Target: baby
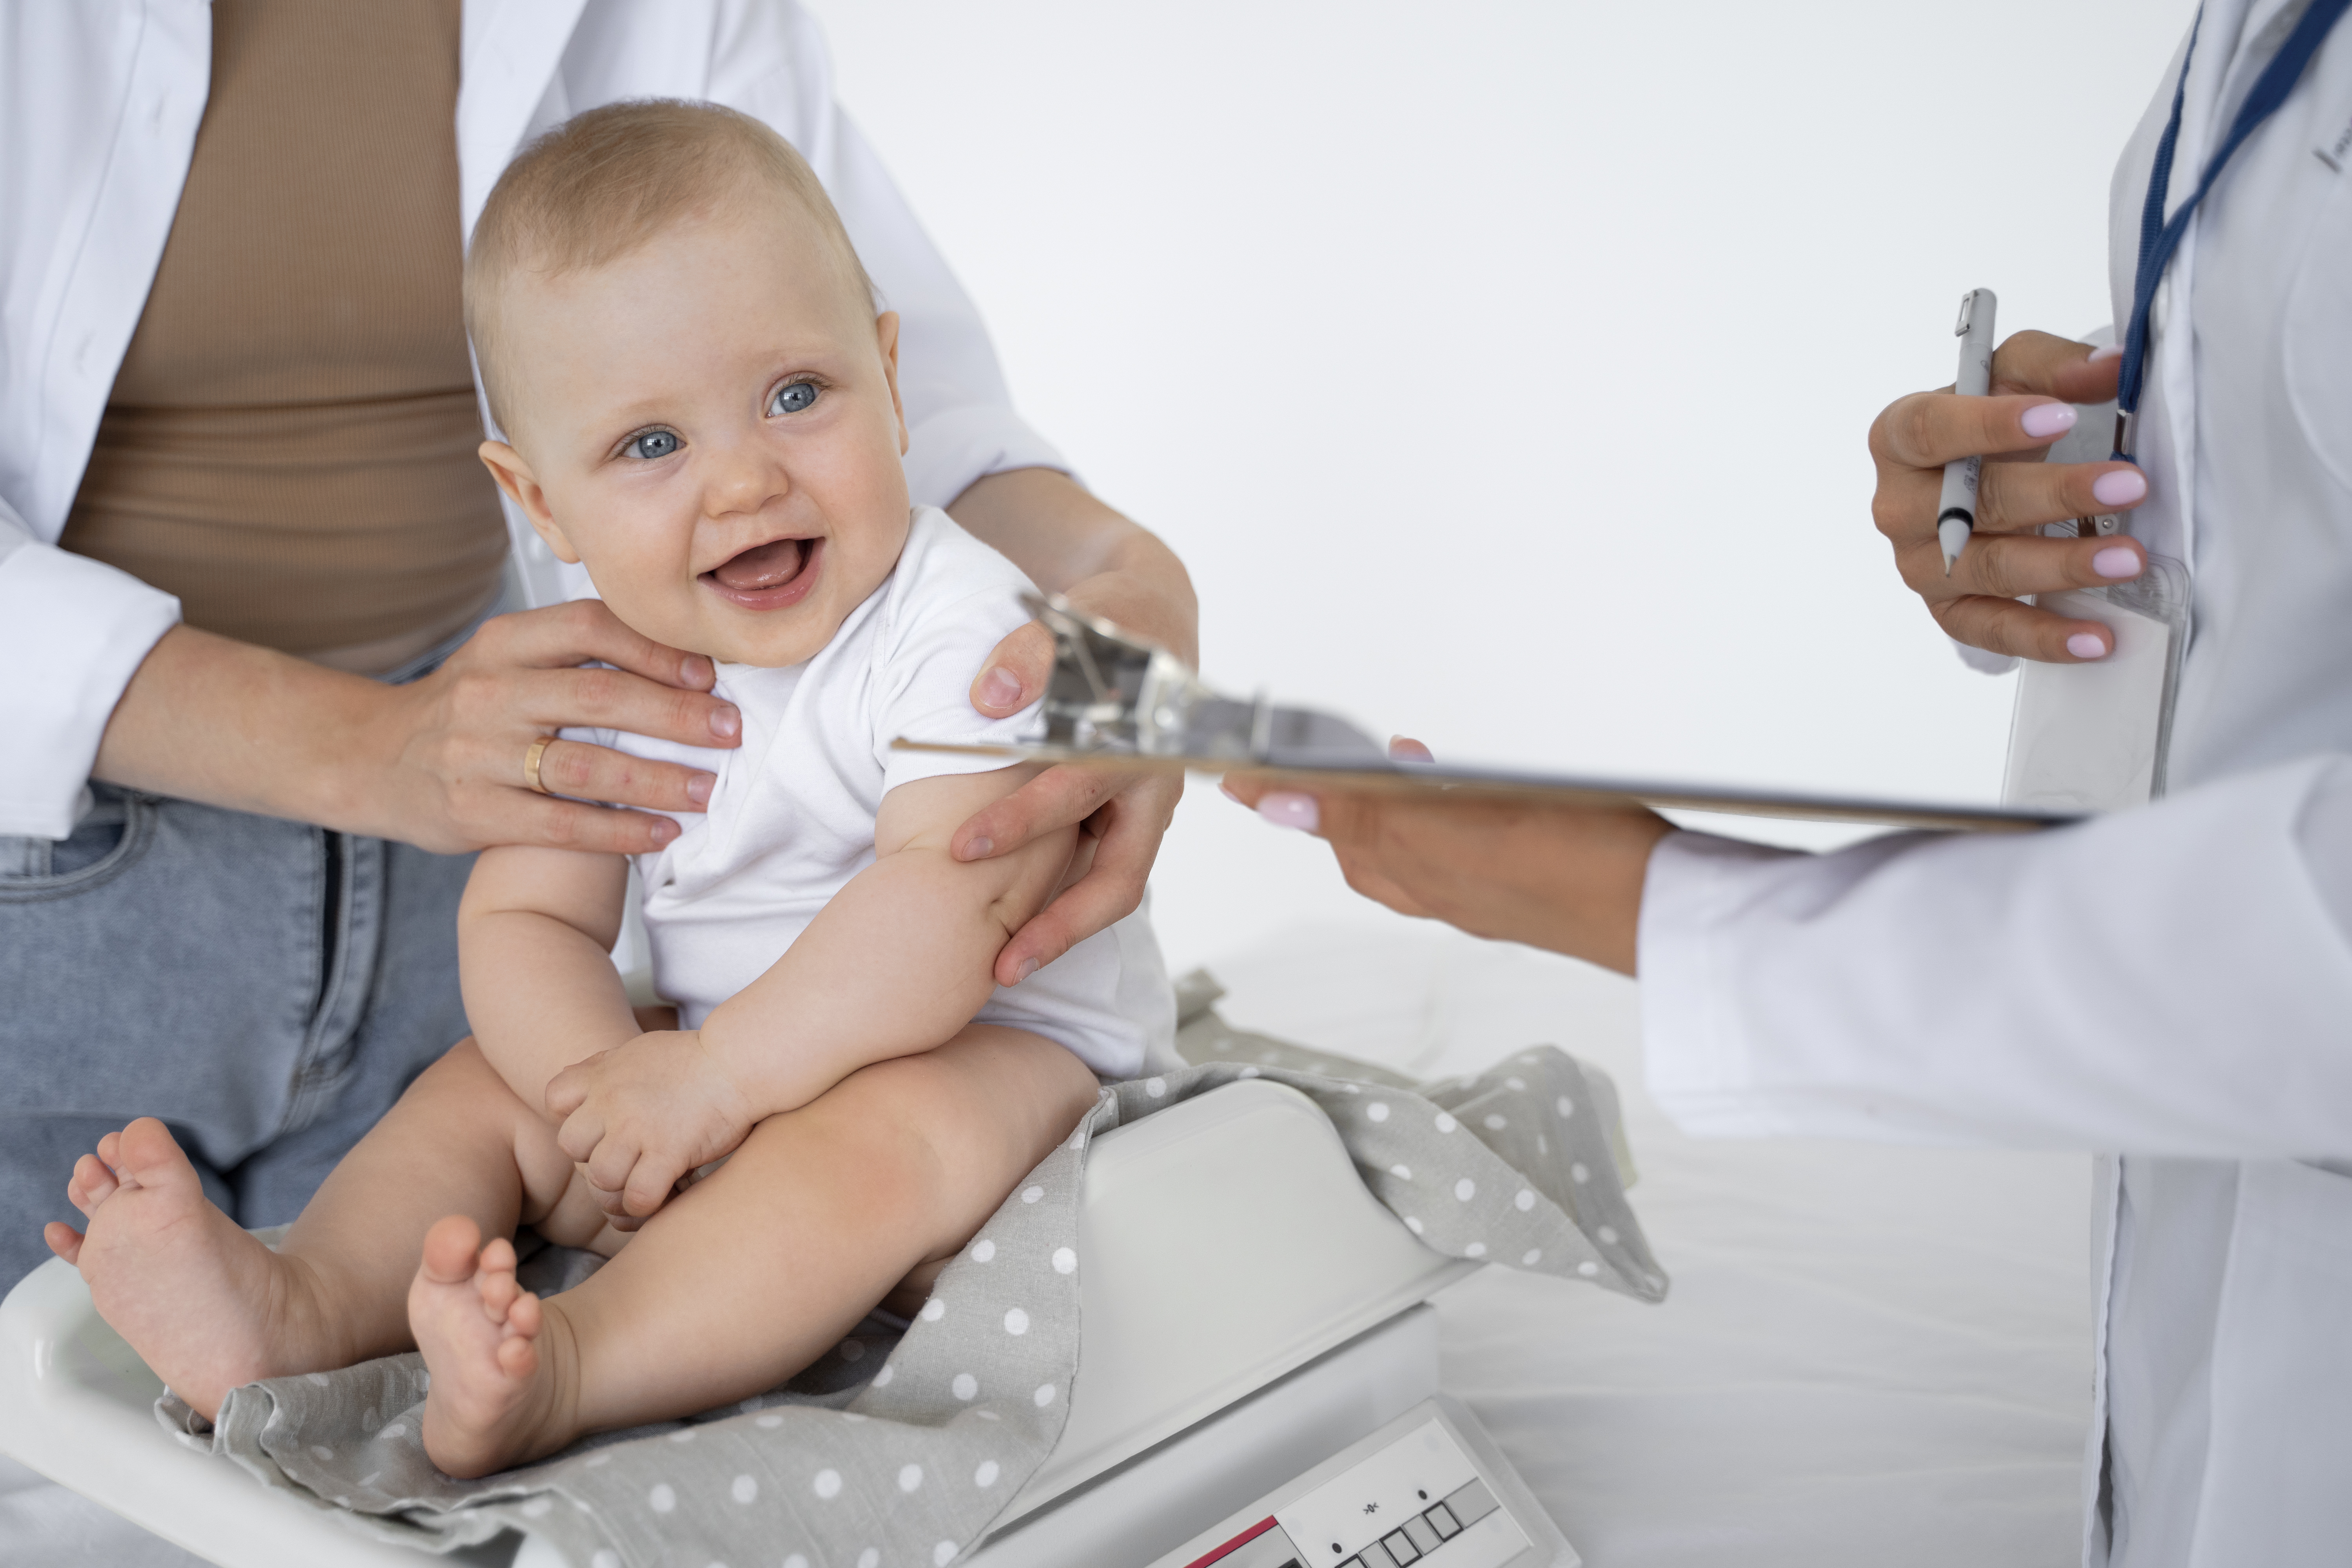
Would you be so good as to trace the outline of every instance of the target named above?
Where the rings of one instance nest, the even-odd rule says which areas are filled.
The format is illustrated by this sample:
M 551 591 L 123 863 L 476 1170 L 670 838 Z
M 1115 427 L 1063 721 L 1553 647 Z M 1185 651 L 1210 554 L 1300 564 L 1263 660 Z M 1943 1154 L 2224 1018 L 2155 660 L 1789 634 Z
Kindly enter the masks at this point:
M 494 413 L 512 443 L 485 442 L 484 460 L 559 557 L 583 564 L 612 611 L 649 638 L 710 656 L 745 724 L 740 752 L 698 752 L 600 734 L 637 755 L 686 755 L 718 775 L 706 814 L 640 865 L 657 990 L 677 1007 L 634 1013 L 611 962 L 628 879 L 620 857 L 524 847 L 483 853 L 459 912 L 462 985 L 475 1035 L 431 1068 L 332 1173 L 273 1253 L 214 1208 L 162 1122 L 142 1118 L 79 1161 L 68 1192 L 89 1227 L 49 1226 L 49 1244 L 83 1271 L 100 1311 L 186 1403 L 210 1416 L 232 1387 L 417 1347 L 431 1373 L 422 1440 L 443 1472 L 475 1477 L 552 1453 L 586 1433 L 698 1412 L 777 1385 L 829 1347 L 898 1285 L 913 1298 L 1093 1101 L 1097 1081 L 1172 1065 L 1173 1001 L 1149 929 L 1134 915 L 1009 990 L 991 974 L 1003 942 L 1081 867 L 1076 828 L 971 865 L 948 854 L 952 830 L 1028 776 L 983 758 L 889 749 L 898 735 L 969 742 L 1013 738 L 1024 721 L 982 720 L 967 702 L 968 674 L 1024 618 L 1021 574 L 934 509 L 909 510 L 893 313 L 881 313 L 836 214 L 805 163 L 765 125 L 714 106 L 648 102 L 584 113 L 525 151 L 490 195 L 467 261 L 467 314 Z M 541 1301 L 516 1284 L 517 1226 L 611 1258 L 579 1288 Z

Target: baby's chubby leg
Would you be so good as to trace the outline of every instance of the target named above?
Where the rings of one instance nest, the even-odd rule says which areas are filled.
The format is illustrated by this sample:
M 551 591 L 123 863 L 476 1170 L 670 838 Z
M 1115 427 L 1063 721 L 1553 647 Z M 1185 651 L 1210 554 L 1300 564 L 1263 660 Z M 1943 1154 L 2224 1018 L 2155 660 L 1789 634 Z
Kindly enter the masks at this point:
M 807 1106 L 762 1121 L 719 1171 L 665 1205 L 614 1258 L 579 1288 L 540 1303 L 514 1289 L 510 1258 L 495 1240 L 472 1258 L 463 1220 L 435 1228 L 412 1300 L 415 1333 L 432 1374 L 424 1429 L 426 1452 L 446 1474 L 477 1476 L 555 1452 L 586 1433 L 697 1413 L 779 1384 L 825 1352 L 900 1281 L 931 1278 L 1097 1100 L 1095 1077 L 1064 1048 L 1028 1032 L 975 1024 L 936 1050 L 865 1067 Z
M 80 1269 L 101 1315 L 184 1401 L 209 1418 L 230 1389 L 257 1379 L 335 1368 L 411 1346 L 404 1303 L 427 1227 L 443 1215 L 462 1214 L 497 1236 L 552 1210 L 573 1176 L 548 1123 L 514 1095 L 467 1039 L 429 1068 L 328 1178 L 274 1253 L 205 1199 L 196 1173 L 161 1121 L 140 1118 L 78 1162 L 68 1194 L 89 1219 L 86 1235 L 53 1223 L 45 1234 L 52 1248 Z

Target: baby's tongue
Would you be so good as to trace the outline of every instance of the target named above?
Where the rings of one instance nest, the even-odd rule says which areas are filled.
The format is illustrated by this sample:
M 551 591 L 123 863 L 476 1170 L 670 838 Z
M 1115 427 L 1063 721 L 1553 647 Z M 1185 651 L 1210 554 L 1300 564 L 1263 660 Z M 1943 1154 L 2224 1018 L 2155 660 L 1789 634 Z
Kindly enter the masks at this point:
M 775 587 L 790 582 L 803 567 L 807 541 L 789 539 L 778 541 L 743 552 L 722 564 L 711 574 L 720 584 L 735 591 L 753 591 Z

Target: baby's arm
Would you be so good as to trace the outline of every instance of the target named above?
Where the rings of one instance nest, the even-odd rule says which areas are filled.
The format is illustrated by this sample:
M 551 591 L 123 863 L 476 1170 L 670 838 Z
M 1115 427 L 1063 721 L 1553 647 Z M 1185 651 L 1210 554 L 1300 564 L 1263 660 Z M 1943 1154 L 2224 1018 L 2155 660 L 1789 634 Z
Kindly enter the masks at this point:
M 939 1047 L 968 1024 L 993 992 L 992 962 L 1006 942 L 1055 892 L 1069 866 L 1078 829 L 1067 827 L 1000 858 L 962 864 L 948 852 L 952 832 L 973 813 L 1016 789 L 1034 770 L 1013 769 L 913 782 L 890 791 L 877 816 L 877 861 L 849 881 L 767 973 L 712 1012 L 700 1030 L 649 1035 L 562 1074 L 547 1091 L 550 1111 L 566 1118 L 560 1140 L 600 1190 L 622 1194 L 625 1213 L 649 1214 L 683 1173 L 730 1150 L 761 1118 L 806 1104 L 862 1066 Z
M 609 952 L 619 932 L 626 888 L 626 861 L 620 856 L 508 845 L 482 851 L 467 883 L 458 913 L 460 976 L 467 1014 L 482 1053 L 523 1100 L 541 1108 L 549 1080 L 573 1063 L 625 1043 L 639 1032 Z

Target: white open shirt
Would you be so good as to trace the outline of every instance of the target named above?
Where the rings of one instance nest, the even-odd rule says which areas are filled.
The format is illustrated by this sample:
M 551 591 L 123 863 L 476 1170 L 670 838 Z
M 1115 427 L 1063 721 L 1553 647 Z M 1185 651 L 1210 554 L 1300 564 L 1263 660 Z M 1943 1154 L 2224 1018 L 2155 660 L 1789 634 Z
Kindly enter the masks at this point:
M 8 7 L 0 58 L 0 835 L 66 836 L 111 709 L 150 647 L 179 618 L 176 600 L 115 569 L 54 548 L 79 484 L 110 391 L 143 308 L 180 197 L 210 83 L 211 13 L 197 0 L 40 0 Z M 499 174 L 525 141 L 577 112 L 615 100 L 658 95 L 717 100 L 766 120 L 806 157 L 826 187 L 887 305 L 901 314 L 901 389 L 912 443 L 907 464 L 914 500 L 942 507 L 979 476 L 1020 467 L 1065 467 L 1055 450 L 1017 417 L 981 320 L 873 153 L 834 100 L 830 62 L 816 25 L 790 0 L 466 0 L 456 126 L 463 222 L 468 233 Z M 509 508 L 517 559 L 535 603 L 554 602 L 577 589 Z
M 1796 856 L 1685 834 L 1660 846 L 1646 885 L 1639 952 L 1649 1087 L 1685 1128 L 1727 1134 L 1804 1133 L 2124 1151 L 2100 1163 L 2099 1352 L 2085 1560 L 2135 1564 L 2339 1563 L 2352 1559 L 2352 23 L 2345 23 L 2203 204 L 2158 295 L 2139 445 L 2152 495 L 2128 525 L 2152 549 L 2191 563 L 2194 606 L 2164 802 L 2073 829 L 2021 838 L 1895 837 L 1828 857 Z M 2209 0 L 2189 77 L 2168 210 L 2184 198 L 2301 5 L 2279 0 Z M 2127 315 L 2143 197 L 2181 62 L 2177 52 L 2116 173 L 2111 200 L 2111 279 L 2117 321 Z M 2112 1541 L 2096 1498 L 2102 1467 L 2112 1496 Z

